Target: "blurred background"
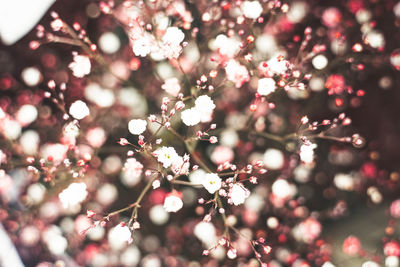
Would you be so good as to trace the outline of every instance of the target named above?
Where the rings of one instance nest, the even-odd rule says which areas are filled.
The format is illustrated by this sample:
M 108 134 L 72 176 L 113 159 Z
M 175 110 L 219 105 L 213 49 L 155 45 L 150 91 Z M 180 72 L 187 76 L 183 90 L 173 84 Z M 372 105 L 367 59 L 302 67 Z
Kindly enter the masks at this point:
M 306 26 L 318 26 L 320 13 L 324 8 L 332 6 L 339 8 L 345 14 L 343 20 L 349 13 L 349 6 L 361 2 L 372 14 L 372 20 L 384 35 L 386 40 L 385 48 L 381 54 L 365 53 L 360 61 L 366 62 L 364 71 L 347 71 L 355 66 L 351 64 L 331 66 L 330 73 L 340 72 L 344 74 L 355 90 L 362 90 L 366 93 L 362 97 L 350 95 L 340 97 L 344 104 L 339 107 L 335 104 L 337 99 L 325 93 L 311 92 L 308 98 L 294 100 L 282 95 L 278 97 L 276 102 L 280 102 L 277 113 L 288 122 L 295 117 L 291 114 L 309 114 L 310 119 L 320 121 L 326 118 L 332 118 L 344 111 L 352 120 L 352 129 L 365 138 L 367 144 L 362 148 L 349 148 L 345 145 L 328 141 L 319 143 L 317 165 L 313 172 L 313 178 L 317 185 L 299 185 L 299 191 L 306 193 L 313 191 L 309 204 L 310 209 L 323 210 L 340 200 L 345 200 L 348 209 L 346 215 L 337 220 L 329 218 L 324 221 L 323 237 L 333 244 L 333 262 L 340 266 L 347 267 L 360 266 L 364 260 L 344 255 L 342 251 L 343 240 L 350 234 L 358 236 L 362 242 L 364 248 L 373 253 L 382 250 L 382 239 L 389 221 L 388 210 L 391 201 L 400 197 L 400 75 L 390 62 L 391 51 L 400 48 L 400 17 L 395 16 L 393 8 L 398 2 L 393 0 L 368 0 L 362 1 L 328 0 L 312 1 L 314 0 L 301 1 L 307 5 L 310 13 L 292 31 L 289 35 L 302 34 Z M 24 69 L 31 66 L 39 68 L 46 79 L 53 79 L 58 83 L 64 82 L 71 84 L 65 99 L 66 105 L 83 96 L 83 89 L 86 85 L 85 80 L 71 79 L 67 71 L 72 51 L 77 51 L 76 47 L 63 44 L 51 43 L 42 45 L 35 50 L 29 49 L 31 41 L 37 39 L 36 30 L 32 29 L 21 39 L 11 45 L 0 44 L 0 106 L 26 96 L 27 89 L 21 76 Z M 97 43 L 104 32 L 112 31 L 118 36 L 122 48 L 118 54 L 108 56 L 109 61 L 123 57 L 134 57 L 128 46 L 129 40 L 119 22 L 112 17 L 101 14 L 96 1 L 90 0 L 57 0 L 49 9 L 55 11 L 71 26 L 75 21 L 79 23 L 93 42 Z M 356 172 L 373 178 L 354 191 L 333 192 L 327 183 L 335 174 Z M 141 69 L 130 73 L 130 79 L 139 90 L 151 76 L 145 72 L 152 65 L 145 60 L 141 60 Z M 122 120 L 113 124 L 107 144 L 114 144 L 125 132 Z M 370 185 L 377 187 L 383 196 L 383 200 L 378 203 L 371 201 L 367 192 Z M 128 203 L 132 192 L 120 186 L 120 202 L 114 207 L 121 207 L 122 202 Z M 39 259 L 29 258 L 29 254 L 22 249 L 21 253 L 25 266 L 34 266 Z M 38 23 L 47 27 L 52 20 L 48 10 Z M 349 45 L 356 40 L 352 40 L 352 28 L 350 24 L 347 34 Z M 53 113 L 60 115 L 53 103 L 48 101 L 47 105 L 51 108 Z M 280 45 L 284 46 L 292 40 L 288 37 L 280 40 Z M 57 133 L 47 132 L 47 138 L 52 140 Z M 36 86 L 39 93 L 46 86 L 42 83 Z M 0 28 L 13 27 L 3 22 Z M 194 1 L 186 1 L 189 7 L 194 5 Z M 263 146 L 278 146 L 267 142 Z M 338 55 L 331 54 L 332 60 Z M 1 5 L 8 5 L 3 0 Z M 0 235 L 0 242 L 5 238 Z M 154 228 L 156 233 L 160 229 Z M 30 97 L 35 98 L 33 93 Z

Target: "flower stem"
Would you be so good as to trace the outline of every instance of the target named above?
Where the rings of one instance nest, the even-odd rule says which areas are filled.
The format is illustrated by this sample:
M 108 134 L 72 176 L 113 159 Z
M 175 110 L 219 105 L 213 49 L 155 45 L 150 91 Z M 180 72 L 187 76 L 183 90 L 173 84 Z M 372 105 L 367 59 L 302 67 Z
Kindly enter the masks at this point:
M 152 184 L 157 177 L 158 176 L 154 176 L 151 180 L 149 180 L 145 187 L 142 191 L 141 193 L 134 204 L 135 204 L 135 207 L 133 211 L 130 219 L 128 223 L 128 227 L 130 227 L 131 223 L 135 220 L 136 220 L 138 212 L 138 209 L 141 207 L 140 204 L 142 200 L 145 195 L 149 190 L 150 189 Z

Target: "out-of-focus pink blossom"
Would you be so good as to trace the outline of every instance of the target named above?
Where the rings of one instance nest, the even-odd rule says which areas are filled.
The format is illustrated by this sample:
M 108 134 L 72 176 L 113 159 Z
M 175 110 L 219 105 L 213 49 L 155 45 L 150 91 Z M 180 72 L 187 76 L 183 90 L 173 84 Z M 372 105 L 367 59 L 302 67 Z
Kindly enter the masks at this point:
M 400 199 L 396 199 L 398 200 L 393 201 L 390 207 L 390 213 L 392 217 L 396 218 L 400 218 Z
M 337 8 L 331 7 L 325 10 L 322 15 L 322 23 L 326 26 L 330 28 L 333 28 L 337 26 L 341 21 L 342 15 L 340 11 Z
M 176 78 L 170 78 L 166 80 L 165 80 L 164 84 L 160 87 L 164 90 L 169 94 L 175 97 L 177 97 L 181 89 L 181 87 L 178 79 Z
M 214 163 L 218 165 L 227 162 L 232 162 L 232 161 L 234 158 L 234 153 L 232 149 L 228 147 L 219 145 L 221 146 L 217 146 L 213 151 L 211 155 L 211 159 Z
M 335 94 L 340 94 L 344 91 L 346 84 L 345 85 L 345 80 L 343 76 L 338 74 L 333 74 L 329 76 L 326 81 L 325 86 L 328 90 L 328 92 L 330 95 Z
M 229 60 L 225 68 L 227 79 L 235 83 L 235 87 L 240 88 L 244 83 L 249 81 L 250 77 L 247 69 L 245 66 L 241 65 L 236 61 L 234 60 Z
M 356 255 L 361 249 L 361 244 L 358 238 L 354 236 L 350 236 L 346 238 L 343 243 L 343 248 L 342 248 L 344 253 L 350 255 Z

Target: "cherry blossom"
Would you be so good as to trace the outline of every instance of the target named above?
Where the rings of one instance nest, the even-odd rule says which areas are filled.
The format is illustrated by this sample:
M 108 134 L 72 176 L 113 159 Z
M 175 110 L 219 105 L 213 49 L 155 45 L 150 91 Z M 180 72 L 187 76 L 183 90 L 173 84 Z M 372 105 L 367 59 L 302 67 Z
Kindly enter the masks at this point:
M 198 124 L 201 120 L 201 115 L 198 109 L 194 107 L 194 108 L 187 109 L 181 112 L 181 118 L 184 124 L 188 126 L 193 126 Z
M 169 193 L 166 197 L 164 201 L 164 206 L 163 204 L 164 209 L 168 212 L 176 212 L 180 210 L 183 206 L 182 197 L 180 193 L 176 191 Z
M 226 73 L 227 75 L 227 79 L 233 82 L 237 88 L 241 87 L 244 83 L 249 81 L 250 77 L 247 68 L 236 61 L 234 60 L 229 60 L 225 68 Z
M 84 76 L 89 74 L 91 70 L 91 65 L 90 60 L 87 56 L 79 55 L 74 55 L 74 61 L 69 64 L 69 67 L 72 71 L 74 76 L 80 78 L 84 77 Z
M 133 186 L 137 184 L 140 180 L 143 170 L 143 165 L 138 161 L 134 158 L 128 158 L 125 163 L 123 168 L 122 177 L 122 181 L 129 186 Z
M 56 4 L 27 37 L 27 46 L 2 47 L 1 56 L 3 71 L 0 77 L 0 91 L 5 94 L 0 100 L 0 215 L 1 220 L 0 235 L 5 231 L 24 264 L 102 266 L 224 265 L 273 266 L 340 266 L 339 253 L 359 258 L 364 266 L 398 267 L 400 251 L 397 228 L 400 211 L 398 196 L 400 176 L 392 158 L 397 154 L 392 100 L 399 82 L 396 75 L 400 68 L 399 49 L 395 42 L 400 16 L 400 4 L 377 5 L 377 1 L 353 0 L 331 4 L 314 1 L 188 1 L 88 1 L 82 13 Z M 376 250 L 360 241 L 365 240 L 362 230 L 354 236 L 344 228 L 346 238 L 331 235 L 338 231 L 336 222 L 345 216 L 348 223 L 361 204 L 377 210 L 390 217 L 380 231 Z M 16 21 L 25 22 L 26 4 L 6 13 Z M 8 22 L 0 17 L 0 34 L 2 38 Z M 375 129 L 384 129 L 385 138 Z M 367 138 L 362 137 L 358 130 L 365 132 Z M 384 102 L 386 108 L 376 108 Z M 344 246 L 332 246 L 339 241 Z
M 160 87 L 164 90 L 169 94 L 175 97 L 177 97 L 181 89 L 181 87 L 178 79 L 176 78 L 170 78 L 164 81 L 166 82 Z
M 139 135 L 143 133 L 146 129 L 147 123 L 145 120 L 137 119 L 132 119 L 134 120 L 130 120 L 128 124 L 128 128 L 130 133 L 135 135 Z
M 241 8 L 245 17 L 252 19 L 256 19 L 260 16 L 263 11 L 263 9 L 261 5 L 258 1 L 244 1 L 241 6 Z
M 230 188 L 229 195 L 229 196 L 233 204 L 237 206 L 244 203 L 247 198 L 249 197 L 250 193 L 250 191 L 241 184 L 240 183 L 236 183 Z
M 197 98 L 195 102 L 195 109 L 199 112 L 201 119 L 200 117 L 201 122 L 208 122 L 211 120 L 213 111 L 215 108 L 216 107 L 213 101 L 210 97 L 206 95 L 202 95 Z
M 222 55 L 227 57 L 232 58 L 239 52 L 240 48 L 240 41 L 233 37 L 227 37 L 227 36 L 223 34 L 219 34 L 216 38 L 213 43 L 213 45 L 218 52 Z
M 123 223 L 121 223 L 111 229 L 108 234 L 108 241 L 111 247 L 115 250 L 119 250 L 127 246 L 129 242 L 130 242 L 132 238 L 132 234 L 128 227 Z
M 276 83 L 274 79 L 270 78 L 263 78 L 258 80 L 258 85 L 257 92 L 261 95 L 266 96 L 270 94 L 275 91 L 276 87 Z
M 169 167 L 175 162 L 180 159 L 179 158 L 178 155 L 173 147 L 166 147 L 164 146 L 154 152 L 156 154 L 158 162 L 162 163 L 164 168 L 168 168 Z
M 155 41 L 153 36 L 147 33 L 144 33 L 143 35 L 139 37 L 132 40 L 132 49 L 135 55 L 138 56 L 145 57 L 152 52 L 153 48 L 155 45 Z
M 211 194 L 215 193 L 215 192 L 221 188 L 222 181 L 220 177 L 215 173 L 208 173 L 206 174 L 205 174 L 204 178 L 202 181 L 202 183 L 205 189 Z
M 59 194 L 59 198 L 64 207 L 67 208 L 78 204 L 84 201 L 88 195 L 87 188 L 86 184 L 81 182 L 82 183 L 73 183 L 71 184 Z
M 71 104 L 71 105 L 69 109 L 69 113 L 76 119 L 80 120 L 84 118 L 90 114 L 90 111 L 88 107 L 85 102 L 81 101 L 82 100 L 78 100 Z

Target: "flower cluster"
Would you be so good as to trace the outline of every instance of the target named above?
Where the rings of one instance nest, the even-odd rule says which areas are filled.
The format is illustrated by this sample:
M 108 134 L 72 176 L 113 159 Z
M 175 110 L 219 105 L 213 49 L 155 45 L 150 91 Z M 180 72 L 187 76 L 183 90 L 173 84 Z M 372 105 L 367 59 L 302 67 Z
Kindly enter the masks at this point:
M 89 1 L 75 16 L 51 11 L 35 29 L 36 37 L 29 36 L 29 53 L 38 60 L 33 66 L 23 65 L 20 70 L 11 70 L 14 64 L 5 64 L 5 74 L 0 74 L 0 90 L 6 94 L 0 100 L 0 221 L 16 246 L 20 256 L 27 265 L 55 266 L 253 266 L 274 267 L 341 266 L 337 253 L 362 258 L 362 266 L 400 266 L 400 241 L 396 233 L 396 223 L 400 217 L 400 200 L 395 198 L 400 186 L 398 168 L 388 171 L 378 165 L 385 158 L 376 141 L 367 142 L 357 131 L 357 127 L 364 128 L 359 113 L 369 112 L 362 105 L 375 99 L 377 87 L 387 92 L 399 81 L 395 78 L 400 68 L 400 51 L 385 33 L 383 26 L 394 19 L 397 29 L 400 21 L 400 5 L 392 2 L 378 6 L 379 1 L 355 0 L 344 2 L 258 0 L 234 1 Z M 329 227 L 352 212 L 355 198 L 378 207 L 386 198 L 391 201 L 387 214 L 391 216 L 381 241 L 380 255 L 372 254 L 355 234 L 346 233 L 338 249 L 332 245 Z M 7 62 L 9 55 L 0 51 L 0 62 Z M 395 138 L 389 135 L 384 138 L 390 144 Z M 368 77 L 373 77 L 377 82 L 372 86 Z M 356 127 L 348 114 L 355 115 Z M 390 11 L 387 18 L 381 14 Z

